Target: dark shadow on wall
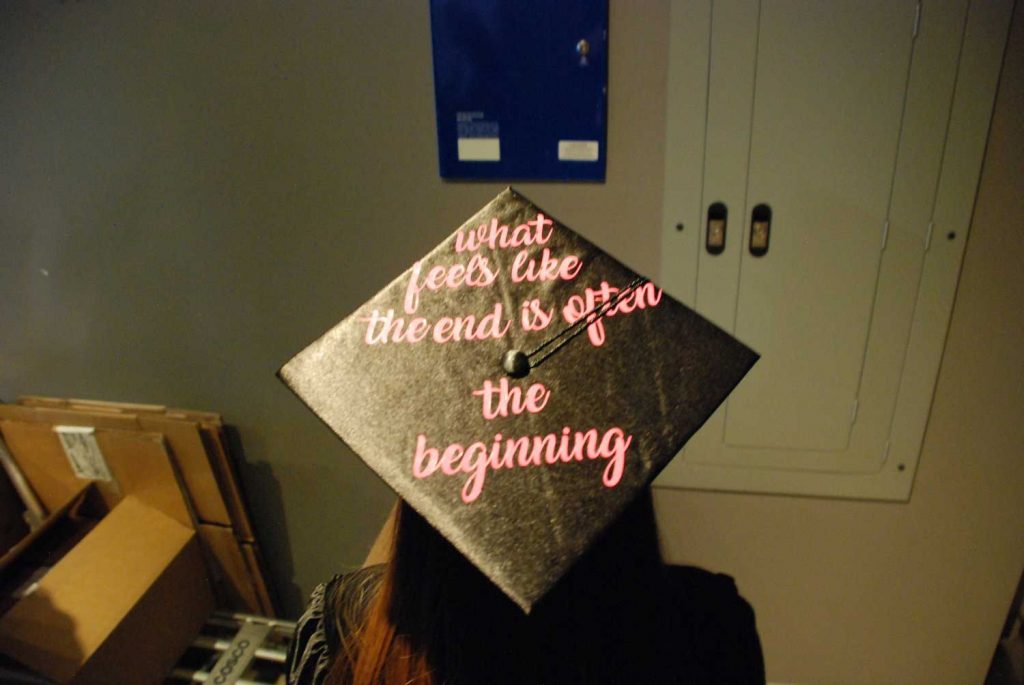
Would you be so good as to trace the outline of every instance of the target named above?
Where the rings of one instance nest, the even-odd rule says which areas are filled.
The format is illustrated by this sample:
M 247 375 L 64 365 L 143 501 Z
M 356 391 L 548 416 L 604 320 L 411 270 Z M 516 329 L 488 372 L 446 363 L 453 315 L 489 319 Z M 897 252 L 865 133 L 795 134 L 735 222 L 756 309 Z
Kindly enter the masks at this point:
M 234 427 L 224 426 L 228 445 L 239 473 L 247 510 L 251 516 L 259 515 L 259 522 L 253 521 L 254 535 L 261 551 L 267 573 L 266 583 L 279 612 L 285 617 L 292 617 L 297 607 L 305 607 L 305 598 L 301 590 L 293 581 L 295 572 L 282 497 L 282 489 L 270 462 L 250 462 L 246 457 L 238 431 Z M 251 506 L 251 502 L 259 502 L 258 512 Z M 271 548 L 264 542 L 274 540 Z M 275 562 L 272 568 L 268 565 L 271 559 Z
M 1024 683 L 1024 572 L 1022 574 L 1008 613 L 984 685 L 1019 685 Z

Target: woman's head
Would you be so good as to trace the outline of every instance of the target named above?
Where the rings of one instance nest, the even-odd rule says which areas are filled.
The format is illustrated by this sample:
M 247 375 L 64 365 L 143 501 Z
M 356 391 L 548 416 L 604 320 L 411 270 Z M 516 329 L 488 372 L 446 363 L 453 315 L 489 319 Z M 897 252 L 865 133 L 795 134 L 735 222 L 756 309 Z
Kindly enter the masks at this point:
M 639 665 L 621 663 L 624 653 L 632 659 L 651 642 L 648 635 L 656 599 L 651 592 L 660 579 L 662 568 L 650 490 L 645 490 L 527 615 L 413 509 L 401 501 L 395 523 L 393 554 L 376 597 L 360 626 L 350 631 L 342 663 L 335 666 L 341 682 L 374 685 L 381 683 L 440 683 L 606 681 L 613 674 Z M 623 639 L 637 642 L 633 650 L 624 650 Z

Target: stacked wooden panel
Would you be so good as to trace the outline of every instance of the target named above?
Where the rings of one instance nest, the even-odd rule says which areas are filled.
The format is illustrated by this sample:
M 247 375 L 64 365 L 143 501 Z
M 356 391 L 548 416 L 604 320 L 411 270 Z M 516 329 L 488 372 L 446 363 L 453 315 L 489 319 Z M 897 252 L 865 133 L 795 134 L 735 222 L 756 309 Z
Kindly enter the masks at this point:
M 152 405 L 29 396 L 19 398 L 17 404 L 0 404 L 0 431 L 8 448 L 44 507 L 50 512 L 63 505 L 82 485 L 74 474 L 53 427 L 58 426 L 81 426 L 94 428 L 96 438 L 114 478 L 110 483 L 97 482 L 98 491 L 111 504 L 121 499 L 121 490 L 138 477 L 137 470 L 151 461 L 137 458 L 140 453 L 158 452 L 164 454 L 174 473 L 173 480 L 164 480 L 168 502 L 178 495 L 175 488 L 185 495 L 186 508 L 175 517 L 196 529 L 219 607 L 272 617 L 277 615 L 263 562 L 239 484 L 225 427 L 219 414 Z

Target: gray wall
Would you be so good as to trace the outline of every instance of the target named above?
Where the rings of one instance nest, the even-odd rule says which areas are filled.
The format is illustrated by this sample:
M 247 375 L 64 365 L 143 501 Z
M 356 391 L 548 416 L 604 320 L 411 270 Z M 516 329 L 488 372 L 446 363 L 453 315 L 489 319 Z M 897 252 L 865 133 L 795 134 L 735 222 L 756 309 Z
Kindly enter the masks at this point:
M 426 2 L 244 3 L 127 3 L 46 1 L 3 6 L 0 22 L 0 398 L 37 393 L 149 402 L 220 411 L 239 429 L 246 457 L 242 473 L 272 572 L 289 613 L 297 612 L 314 583 L 360 563 L 392 500 L 388 491 L 273 375 L 283 362 L 402 271 L 498 192 L 499 184 L 447 184 L 437 174 L 428 6 Z M 639 270 L 653 273 L 658 264 L 667 6 L 653 3 L 630 12 L 613 8 L 615 58 L 611 67 L 610 159 L 607 184 L 517 185 L 526 195 Z
M 281 363 L 400 272 L 500 189 L 494 184 L 445 184 L 437 178 L 427 6 L 422 1 L 289 4 L 55 2 L 48 0 L 0 8 L 0 397 L 41 394 L 152 402 L 220 411 L 238 428 L 246 451 L 242 472 L 274 579 L 290 613 L 298 611 L 314 582 L 360 563 L 391 502 L 391 493 L 272 376 Z M 1022 187 L 1020 110 L 1024 26 L 1020 4 L 942 372 L 912 500 L 908 505 L 660 490 L 659 513 L 668 557 L 731 572 L 756 608 L 772 680 L 831 683 L 980 683 L 1024 560 L 1024 427 L 1024 347 Z M 655 274 L 658 262 L 665 114 L 667 2 L 612 2 L 608 181 L 604 184 L 521 184 L 523 193 L 641 272 Z

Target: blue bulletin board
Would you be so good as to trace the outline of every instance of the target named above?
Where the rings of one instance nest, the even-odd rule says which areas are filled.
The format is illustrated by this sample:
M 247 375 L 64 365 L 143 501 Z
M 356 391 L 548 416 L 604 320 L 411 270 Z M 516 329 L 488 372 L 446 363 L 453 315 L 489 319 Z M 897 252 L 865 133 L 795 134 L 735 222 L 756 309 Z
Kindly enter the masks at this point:
M 605 180 L 606 153 L 608 0 L 430 0 L 440 176 L 451 179 Z

